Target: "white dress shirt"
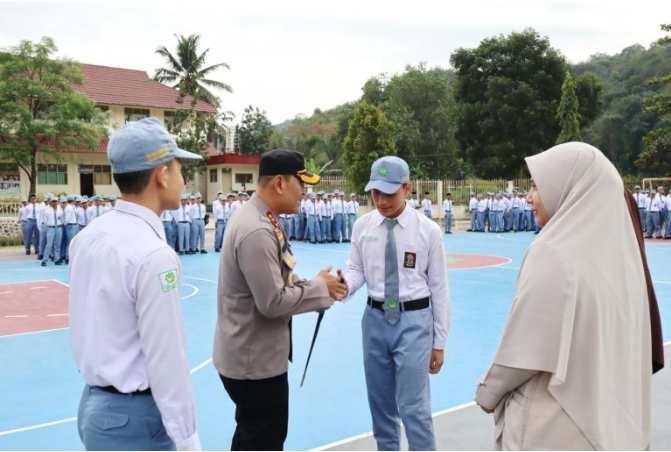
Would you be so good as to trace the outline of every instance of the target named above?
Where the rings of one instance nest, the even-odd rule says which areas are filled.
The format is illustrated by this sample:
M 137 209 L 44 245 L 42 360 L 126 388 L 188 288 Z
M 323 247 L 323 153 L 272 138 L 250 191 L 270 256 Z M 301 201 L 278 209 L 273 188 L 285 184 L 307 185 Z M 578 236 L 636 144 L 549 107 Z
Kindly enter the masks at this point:
M 201 450 L 196 425 L 196 413 L 190 373 L 186 353 L 186 341 L 180 302 L 181 264 L 174 251 L 167 245 L 163 226 L 156 214 L 140 205 L 119 200 L 115 209 L 92 223 L 75 237 L 70 246 L 70 280 L 69 313 L 71 350 L 82 377 L 90 386 L 113 386 L 124 394 L 150 388 L 167 432 L 179 450 Z
M 175 221 L 179 223 L 188 222 L 190 222 L 190 206 L 184 205 L 183 205 L 173 212 Z
M 480 201 L 479 200 L 477 207 L 477 211 L 480 212 L 485 212 L 487 205 L 486 201 L 484 199 Z
M 344 214 L 345 212 L 345 203 L 343 199 L 339 197 L 333 201 L 333 210 L 334 214 Z
M 345 204 L 345 212 L 349 215 L 354 214 L 358 214 L 359 207 L 359 203 L 355 201 L 350 201 Z
M 76 211 L 74 206 L 70 204 L 67 204 L 65 208 L 63 209 L 64 213 L 64 220 L 63 220 L 65 225 L 73 225 L 77 224 L 77 216 Z
M 305 211 L 306 215 L 310 216 L 313 215 L 317 215 L 317 210 L 316 203 L 311 202 L 313 201 L 307 201 L 305 205 Z
M 446 212 L 451 212 L 452 210 L 452 201 L 448 199 L 445 199 L 443 203 L 443 210 Z
M 431 297 L 434 320 L 434 343 L 433 348 L 443 350 L 446 346 L 450 320 L 450 303 L 445 255 L 441 230 L 439 225 L 408 206 L 398 217 L 398 225 L 393 229 L 398 254 L 399 298 L 401 302 Z M 366 283 L 369 295 L 373 300 L 384 301 L 385 272 L 384 261 L 387 232 L 383 217 L 376 209 L 359 218 L 354 224 L 348 270 L 346 278 L 350 289 L 348 298 Z M 416 268 L 404 268 L 405 252 L 416 253 Z
M 638 208 L 643 208 L 644 210 L 647 206 L 646 207 L 647 201 L 647 196 L 643 194 L 639 192 L 640 193 L 636 193 L 633 195 L 636 200 Z
M 422 204 L 424 212 L 432 213 L 432 204 L 430 200 L 425 198 L 425 199 L 422 200 Z
M 474 197 L 470 199 L 469 204 L 469 211 L 477 210 L 479 204 L 476 198 L 475 199 Z
M 654 197 L 656 198 L 649 198 L 648 201 L 647 211 L 650 212 L 659 212 L 661 209 L 661 203 L 659 197 Z
M 49 207 L 44 209 L 43 215 L 44 217 L 44 222 L 47 227 L 52 227 L 61 226 L 63 223 L 63 215 L 62 211 L 59 206 L 55 209 L 51 208 L 53 207 Z
M 25 219 L 30 220 L 38 220 L 40 211 L 40 206 L 35 203 L 29 203 L 26 207 L 27 218 Z
M 162 222 L 172 222 L 173 220 L 173 211 L 169 210 L 164 210 L 163 212 L 162 210 L 161 218 L 160 216 Z

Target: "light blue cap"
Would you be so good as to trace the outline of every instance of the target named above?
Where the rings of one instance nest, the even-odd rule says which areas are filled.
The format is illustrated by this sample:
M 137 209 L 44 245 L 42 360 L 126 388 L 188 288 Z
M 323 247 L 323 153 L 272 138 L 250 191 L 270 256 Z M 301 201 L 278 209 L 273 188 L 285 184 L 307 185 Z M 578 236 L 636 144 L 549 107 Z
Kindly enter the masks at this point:
M 201 192 L 200 194 L 199 192 L 195 194 L 195 198 L 198 199 L 200 198 L 201 200 L 202 198 Z
M 21 202 L 28 202 L 28 198 L 24 197 L 22 197 Z
M 201 156 L 178 148 L 175 141 L 158 119 L 151 117 L 128 123 L 114 132 L 108 144 L 107 153 L 114 173 L 128 173 L 149 170 L 164 164 L 176 158 L 185 159 L 202 159 Z
M 69 195 L 68 195 L 66 199 L 67 199 L 68 202 L 74 201 L 78 198 L 75 195 L 71 194 Z
M 112 196 L 108 199 L 112 202 L 117 200 L 117 197 L 113 196 Z
M 642 188 L 638 185 L 637 185 L 633 188 L 636 189 L 640 189 Z
M 68 201 L 67 197 L 63 196 L 61 196 L 59 200 L 61 202 L 66 202 Z
M 410 173 L 408 165 L 404 160 L 394 156 L 385 156 L 375 161 L 371 168 L 370 180 L 364 190 L 365 192 L 375 189 L 387 194 L 392 194 L 398 191 L 402 184 L 410 182 Z M 350 196 L 354 196 L 354 193 L 350 193 Z
M 223 193 L 219 193 L 217 197 L 220 201 L 226 199 L 226 198 Z
M 654 189 L 649 192 L 652 194 L 657 194 L 657 190 L 654 190 Z
M 307 195 L 309 199 L 315 199 L 316 195 L 314 192 L 309 192 Z

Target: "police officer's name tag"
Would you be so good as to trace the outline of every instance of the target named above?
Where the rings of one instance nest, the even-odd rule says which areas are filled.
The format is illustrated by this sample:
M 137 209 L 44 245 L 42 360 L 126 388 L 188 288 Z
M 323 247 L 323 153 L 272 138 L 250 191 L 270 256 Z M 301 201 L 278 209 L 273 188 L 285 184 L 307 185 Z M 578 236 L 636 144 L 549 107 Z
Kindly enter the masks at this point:
M 167 292 L 174 289 L 178 288 L 178 283 L 177 270 L 173 269 L 166 272 L 162 273 L 158 275 L 160 280 L 163 292 Z
M 376 236 L 363 236 L 362 239 L 363 242 L 378 242 L 378 237 Z

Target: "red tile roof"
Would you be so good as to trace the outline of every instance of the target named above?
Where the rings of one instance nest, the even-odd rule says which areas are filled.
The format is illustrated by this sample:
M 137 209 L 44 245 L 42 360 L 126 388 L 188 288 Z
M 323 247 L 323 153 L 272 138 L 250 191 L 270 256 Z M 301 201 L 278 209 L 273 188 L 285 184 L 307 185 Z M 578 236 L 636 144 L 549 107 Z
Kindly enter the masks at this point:
M 90 98 L 98 104 L 105 105 L 122 105 L 132 107 L 149 107 L 171 109 L 176 109 L 182 107 L 175 102 L 178 94 L 177 90 L 156 81 L 149 77 L 145 71 L 117 68 L 87 64 L 82 64 L 83 85 L 73 85 L 74 89 Z M 216 109 L 208 103 L 199 100 L 195 108 L 198 111 L 212 113 L 216 113 Z M 183 105 L 188 107 L 193 97 L 187 96 Z

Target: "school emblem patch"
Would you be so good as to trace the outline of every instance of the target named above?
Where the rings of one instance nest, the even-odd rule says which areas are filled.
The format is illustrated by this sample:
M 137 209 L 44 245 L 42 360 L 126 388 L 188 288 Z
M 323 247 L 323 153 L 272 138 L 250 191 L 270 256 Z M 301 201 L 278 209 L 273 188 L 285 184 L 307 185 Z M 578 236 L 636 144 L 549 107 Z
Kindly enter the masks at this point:
M 163 292 L 167 292 L 174 289 L 178 288 L 177 270 L 173 269 L 166 272 L 162 273 L 158 275 L 160 280 L 161 285 Z
M 409 252 L 405 252 L 404 261 L 404 268 L 415 268 L 416 266 L 416 253 Z
M 384 166 L 380 166 L 380 168 L 378 170 L 378 174 L 381 176 L 386 176 L 388 173 L 388 169 Z

